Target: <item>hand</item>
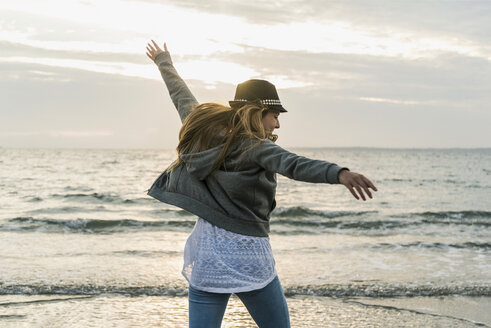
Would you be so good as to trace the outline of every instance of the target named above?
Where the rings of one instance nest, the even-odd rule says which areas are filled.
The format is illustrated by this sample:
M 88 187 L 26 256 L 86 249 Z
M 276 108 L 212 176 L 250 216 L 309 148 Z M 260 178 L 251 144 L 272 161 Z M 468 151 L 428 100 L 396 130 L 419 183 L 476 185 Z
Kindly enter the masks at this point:
M 146 52 L 147 55 L 150 59 L 154 61 L 156 56 L 161 53 L 163 52 L 163 50 L 159 47 L 155 41 L 151 40 L 153 44 L 148 43 L 146 48 L 148 52 Z M 168 51 L 165 41 L 164 44 L 164 50 L 166 52 Z
M 355 198 L 359 200 L 359 196 L 356 194 L 355 189 L 356 189 L 361 197 L 364 201 L 366 200 L 363 189 L 367 195 L 372 199 L 372 195 L 368 188 L 370 188 L 377 192 L 377 189 L 370 180 L 361 174 L 360 174 L 346 170 L 341 170 L 338 176 L 339 182 L 347 187 Z

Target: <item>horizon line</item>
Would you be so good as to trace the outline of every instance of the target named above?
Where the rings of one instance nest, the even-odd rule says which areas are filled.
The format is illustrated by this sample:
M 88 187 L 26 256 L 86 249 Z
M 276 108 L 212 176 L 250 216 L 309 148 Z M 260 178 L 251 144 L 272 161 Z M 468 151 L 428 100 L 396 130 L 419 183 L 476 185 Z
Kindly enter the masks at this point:
M 491 146 L 489 147 L 457 147 L 453 146 L 447 147 L 390 147 L 368 146 L 282 146 L 282 148 L 299 149 L 361 149 L 394 150 L 460 150 L 491 150 Z M 155 148 L 133 147 L 8 147 L 0 146 L 0 149 L 38 149 L 61 150 L 162 150 L 167 151 L 171 150 L 175 151 L 175 148 Z

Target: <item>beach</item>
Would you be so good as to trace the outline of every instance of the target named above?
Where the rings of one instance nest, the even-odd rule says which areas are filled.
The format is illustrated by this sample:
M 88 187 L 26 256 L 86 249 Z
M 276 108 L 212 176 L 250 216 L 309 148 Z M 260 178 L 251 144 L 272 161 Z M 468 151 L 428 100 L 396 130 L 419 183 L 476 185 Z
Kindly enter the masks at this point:
M 373 300 L 361 298 L 351 299 L 342 299 L 326 297 L 300 295 L 287 298 L 290 314 L 292 327 L 484 327 L 489 326 L 490 318 L 489 312 L 490 298 L 451 297 L 443 298 L 423 297 L 379 300 L 377 305 L 373 304 Z M 0 297 L 1 304 L 9 303 L 7 312 L 1 316 L 2 327 L 156 327 L 187 327 L 187 297 L 151 296 L 127 297 L 117 294 L 107 294 L 95 296 L 4 296 Z M 234 294 L 230 299 L 221 327 L 257 327 L 238 298 Z
M 300 148 L 291 150 L 298 154 L 337 163 L 369 177 L 379 189 L 371 201 L 356 201 L 342 185 L 310 184 L 278 176 L 277 207 L 272 215 L 270 238 L 278 274 L 286 296 L 293 327 L 491 327 L 491 202 L 491 149 L 431 149 Z M 1 148 L 0 156 L 0 327 L 187 327 L 187 283 L 181 274 L 184 244 L 195 223 L 196 215 L 154 200 L 145 192 L 176 155 L 172 150 L 18 149 Z M 221 327 L 256 327 L 239 299 L 232 295 Z

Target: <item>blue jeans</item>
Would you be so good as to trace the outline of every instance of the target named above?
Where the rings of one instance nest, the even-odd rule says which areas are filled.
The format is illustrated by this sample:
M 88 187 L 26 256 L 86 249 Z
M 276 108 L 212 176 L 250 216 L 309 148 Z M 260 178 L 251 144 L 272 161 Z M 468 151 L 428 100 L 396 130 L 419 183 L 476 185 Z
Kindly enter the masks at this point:
M 246 307 L 248 311 L 258 326 L 260 328 L 274 327 L 275 328 L 290 328 L 289 314 L 286 299 L 277 275 L 270 283 L 261 289 L 245 292 L 235 293 Z M 189 328 L 219 328 L 221 324 L 226 307 L 231 293 L 212 293 L 195 289 L 189 285 Z

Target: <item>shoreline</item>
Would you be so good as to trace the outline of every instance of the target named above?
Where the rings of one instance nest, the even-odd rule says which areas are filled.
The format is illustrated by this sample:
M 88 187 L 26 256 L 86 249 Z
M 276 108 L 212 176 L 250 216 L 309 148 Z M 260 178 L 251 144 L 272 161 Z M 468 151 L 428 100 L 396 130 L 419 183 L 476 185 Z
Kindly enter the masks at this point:
M 430 327 L 491 327 L 491 315 L 487 310 L 491 305 L 491 297 L 475 297 L 459 296 L 437 297 L 367 298 L 336 298 L 319 296 L 298 295 L 291 297 L 287 297 L 292 327 L 351 327 L 355 326 L 386 327 L 403 327 L 408 325 Z M 100 327 L 112 325 L 120 326 L 143 327 L 187 327 L 187 296 L 142 296 L 130 297 L 118 294 L 101 294 L 92 296 L 68 295 L 0 295 L 0 323 L 1 327 L 42 326 L 49 322 L 49 327 Z M 222 327 L 256 327 L 246 309 L 236 296 L 231 296 L 223 320 Z

